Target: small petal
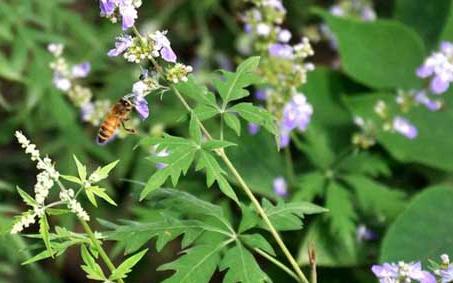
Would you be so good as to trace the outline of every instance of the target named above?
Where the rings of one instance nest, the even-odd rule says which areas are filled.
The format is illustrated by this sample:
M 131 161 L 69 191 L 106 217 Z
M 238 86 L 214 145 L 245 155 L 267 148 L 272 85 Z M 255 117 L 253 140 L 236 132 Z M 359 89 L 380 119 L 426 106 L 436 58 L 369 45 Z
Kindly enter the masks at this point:
M 417 135 L 417 128 L 413 125 L 406 119 L 402 117 L 398 116 L 394 118 L 393 123 L 393 129 L 397 132 L 403 135 L 409 139 L 414 139 Z
M 115 48 L 111 49 L 107 54 L 108 56 L 113 57 L 118 56 L 128 49 L 133 44 L 133 40 L 131 36 L 129 35 L 124 35 L 117 37 L 115 43 Z
M 164 60 L 168 62 L 176 63 L 177 57 L 173 50 L 172 50 L 170 46 L 166 46 L 168 47 L 163 47 L 160 52 L 161 55 Z
M 142 118 L 143 119 L 144 119 L 148 118 L 149 114 L 149 108 L 148 103 L 144 97 L 142 96 L 137 95 L 136 97 L 135 95 L 135 103 L 134 103 L 136 111 L 137 111 Z
M 282 197 L 287 195 L 288 194 L 287 187 L 287 183 L 285 179 L 281 176 L 276 178 L 273 181 L 273 190 L 275 194 Z
M 255 135 L 259 132 L 260 128 L 260 126 L 254 123 L 249 123 L 248 126 L 248 130 L 249 134 L 254 135 Z
M 282 44 L 276 43 L 278 44 L 272 44 L 269 48 L 269 53 L 271 56 L 278 57 L 286 59 L 293 59 L 294 57 L 294 51 L 293 47 L 287 44 Z
M 433 93 L 437 94 L 441 94 L 447 91 L 447 90 L 449 86 L 449 82 L 444 80 L 439 76 L 437 76 L 432 79 L 430 87 Z
M 111 16 L 113 13 L 116 7 L 114 1 L 110 0 L 100 0 L 99 5 L 100 5 L 101 15 L 102 16 Z
M 416 75 L 421 78 L 426 78 L 432 75 L 434 71 L 433 67 L 429 66 L 425 64 L 421 66 L 416 70 Z
M 138 17 L 136 7 L 131 3 L 126 2 L 122 2 L 125 4 L 120 4 L 119 10 L 122 17 L 122 30 L 126 30 L 134 26 L 135 20 Z

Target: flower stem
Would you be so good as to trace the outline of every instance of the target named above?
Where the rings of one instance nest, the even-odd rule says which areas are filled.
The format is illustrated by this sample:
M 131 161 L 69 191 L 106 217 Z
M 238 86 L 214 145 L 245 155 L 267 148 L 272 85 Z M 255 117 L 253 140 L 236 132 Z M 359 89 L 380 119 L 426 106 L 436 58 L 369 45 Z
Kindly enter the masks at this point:
M 285 154 L 288 179 L 289 179 L 289 184 L 290 182 L 291 186 L 294 186 L 296 181 L 294 169 L 294 165 L 290 149 L 288 148 L 290 147 L 286 147 L 284 150 Z

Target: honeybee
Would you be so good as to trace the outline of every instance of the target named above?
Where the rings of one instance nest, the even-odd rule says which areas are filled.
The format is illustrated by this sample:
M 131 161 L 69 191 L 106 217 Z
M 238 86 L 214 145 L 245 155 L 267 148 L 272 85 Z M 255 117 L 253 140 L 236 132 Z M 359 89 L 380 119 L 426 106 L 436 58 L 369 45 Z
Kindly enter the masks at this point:
M 97 143 L 103 145 L 113 137 L 117 129 L 121 126 L 128 132 L 134 134 L 135 130 L 126 127 L 124 123 L 129 120 L 130 113 L 135 105 L 133 100 L 131 96 L 127 95 L 120 99 L 117 103 L 115 103 L 109 113 L 105 117 L 99 129 L 97 137 Z

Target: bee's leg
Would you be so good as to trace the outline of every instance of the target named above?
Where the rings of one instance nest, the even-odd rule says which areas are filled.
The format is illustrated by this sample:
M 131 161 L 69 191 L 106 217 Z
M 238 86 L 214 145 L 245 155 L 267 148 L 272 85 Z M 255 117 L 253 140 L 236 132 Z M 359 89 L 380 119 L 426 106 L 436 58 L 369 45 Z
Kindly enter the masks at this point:
M 124 129 L 128 132 L 132 134 L 136 134 L 136 130 L 135 129 L 127 128 L 124 123 L 124 121 L 121 121 L 121 124 Z

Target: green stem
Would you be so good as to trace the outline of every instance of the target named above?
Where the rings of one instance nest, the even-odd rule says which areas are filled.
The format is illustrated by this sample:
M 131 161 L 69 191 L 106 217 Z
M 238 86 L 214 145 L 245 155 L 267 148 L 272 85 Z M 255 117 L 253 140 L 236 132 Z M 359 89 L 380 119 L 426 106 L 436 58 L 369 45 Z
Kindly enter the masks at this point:
M 255 253 L 256 252 L 274 264 L 280 268 L 296 280 L 300 280 L 299 279 L 296 274 L 292 271 L 285 265 L 270 255 L 258 248 L 254 248 Z
M 309 283 L 308 279 L 305 276 L 297 262 L 284 243 L 280 235 L 271 222 L 269 218 L 249 187 L 230 160 L 223 149 L 217 149 L 217 153 L 227 166 L 238 182 L 245 193 L 253 204 L 256 210 L 263 220 L 273 237 L 284 254 L 287 258 L 298 277 L 300 282 Z M 193 110 L 179 91 L 173 84 L 170 84 L 171 89 L 189 113 L 192 114 Z M 202 132 L 208 140 L 213 140 L 212 136 L 195 114 L 195 116 Z M 153 57 L 150 60 L 158 72 L 164 77 L 164 73 L 161 67 Z M 134 32 L 138 32 L 134 26 Z
M 105 251 L 102 247 L 99 242 L 96 238 L 93 232 L 87 222 L 81 219 L 79 219 L 85 231 L 88 235 L 91 241 L 96 248 L 104 262 L 110 271 L 111 272 L 113 272 L 116 268 Z M 121 279 L 117 279 L 119 283 L 123 283 L 125 282 Z
M 83 227 L 85 231 L 89 237 L 92 243 L 96 248 L 104 262 L 110 271 L 111 272 L 113 272 L 116 268 L 105 251 L 99 243 L 89 225 L 87 222 L 79 218 L 78 218 Z M 67 190 L 60 180 L 57 179 L 57 183 L 61 190 Z M 119 283 L 123 283 L 125 282 L 121 279 L 117 279 Z
M 296 179 L 295 174 L 293 161 L 289 147 L 285 147 L 284 151 L 285 153 L 287 174 L 289 179 L 289 183 L 292 185 L 294 185 L 296 181 L 295 181 Z

